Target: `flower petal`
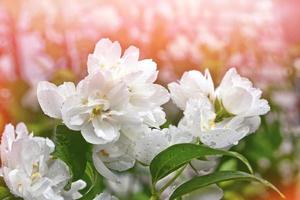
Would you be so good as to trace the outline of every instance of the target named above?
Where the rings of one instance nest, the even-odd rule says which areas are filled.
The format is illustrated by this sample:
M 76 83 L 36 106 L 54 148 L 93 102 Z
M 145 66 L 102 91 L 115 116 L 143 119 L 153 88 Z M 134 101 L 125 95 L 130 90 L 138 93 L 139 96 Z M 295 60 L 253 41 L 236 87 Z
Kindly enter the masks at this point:
M 40 105 L 44 113 L 49 116 L 55 118 L 61 118 L 61 110 L 64 99 L 63 98 L 59 93 L 56 85 L 53 84 L 45 81 L 41 81 L 43 82 L 39 82 L 37 89 L 37 97 Z

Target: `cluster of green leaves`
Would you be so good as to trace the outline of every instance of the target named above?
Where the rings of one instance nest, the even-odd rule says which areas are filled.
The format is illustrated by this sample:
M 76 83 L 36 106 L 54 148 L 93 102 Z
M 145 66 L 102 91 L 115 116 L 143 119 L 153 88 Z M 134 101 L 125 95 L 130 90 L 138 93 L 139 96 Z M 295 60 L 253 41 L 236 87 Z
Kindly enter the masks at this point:
M 184 169 L 186 165 L 194 159 L 203 159 L 207 156 L 221 156 L 219 155 L 229 156 L 237 159 L 241 161 L 248 169 L 250 173 L 243 172 L 239 171 L 217 171 L 213 173 L 207 175 L 195 177 L 177 187 L 170 197 L 170 200 L 181 198 L 182 196 L 204 187 L 213 184 L 231 180 L 244 180 L 257 181 L 275 190 L 283 197 L 283 196 L 277 188 L 267 181 L 263 179 L 257 177 L 253 175 L 253 171 L 249 163 L 245 157 L 240 154 L 235 152 L 213 149 L 203 145 L 193 144 L 178 144 L 170 147 L 158 154 L 152 161 L 150 165 L 150 170 L 152 178 L 152 200 L 160 199 L 159 197 L 166 187 L 169 186 L 170 181 L 158 191 L 156 189 L 156 183 L 168 175 L 176 171 L 178 171 L 172 180 L 173 182 Z
M 54 132 L 54 136 L 53 140 L 56 146 L 55 151 L 53 155 L 58 158 L 62 160 L 69 166 L 72 179 L 70 183 L 77 180 L 82 179 L 87 183 L 87 187 L 81 191 L 83 196 L 80 200 L 90 200 L 92 199 L 103 190 L 103 180 L 96 170 L 93 165 L 92 158 L 92 145 L 86 142 L 82 136 L 79 131 L 73 131 L 62 125 L 56 127 Z M 69 187 L 70 185 L 65 186 Z

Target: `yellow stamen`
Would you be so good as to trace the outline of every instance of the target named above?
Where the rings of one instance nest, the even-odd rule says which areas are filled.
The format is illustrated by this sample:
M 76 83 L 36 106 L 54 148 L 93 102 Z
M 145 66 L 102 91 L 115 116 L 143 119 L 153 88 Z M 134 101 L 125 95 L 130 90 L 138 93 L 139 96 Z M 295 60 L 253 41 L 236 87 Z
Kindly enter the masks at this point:
M 100 152 L 102 156 L 108 157 L 109 155 L 109 153 L 107 151 L 103 150 L 100 151 Z

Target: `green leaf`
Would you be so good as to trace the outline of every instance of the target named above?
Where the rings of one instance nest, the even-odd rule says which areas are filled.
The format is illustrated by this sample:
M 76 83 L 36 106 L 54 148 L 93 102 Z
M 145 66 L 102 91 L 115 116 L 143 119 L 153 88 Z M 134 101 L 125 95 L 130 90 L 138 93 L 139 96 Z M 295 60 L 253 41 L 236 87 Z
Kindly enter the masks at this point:
M 235 180 L 257 181 L 271 188 L 277 192 L 282 198 L 285 198 L 283 194 L 273 185 L 267 181 L 250 174 L 244 172 L 236 171 L 220 171 L 214 173 L 202 176 L 196 177 L 184 183 L 177 188 L 176 189 L 171 196 L 170 199 L 171 200 L 175 199 L 192 192 L 196 190 L 207 186 L 213 184 L 225 181 L 234 180 Z
M 52 155 L 64 161 L 69 167 L 71 171 L 73 179 L 73 181 L 75 181 L 79 179 L 83 176 L 86 166 L 87 160 L 87 154 L 89 145 L 78 131 L 73 131 L 62 125 L 60 125 L 56 127 L 54 135 L 54 139 L 53 139 L 56 146 L 55 151 Z
M 83 195 L 84 196 L 80 199 L 83 200 L 90 200 L 94 198 L 94 197 L 102 192 L 104 188 L 103 179 L 98 173 L 94 167 L 89 161 L 86 166 L 85 175 L 84 173 L 83 180 L 87 183 L 87 187 L 83 190 L 81 192 Z
M 172 146 L 161 152 L 151 161 L 150 168 L 153 183 L 155 183 L 166 176 L 179 168 L 185 164 L 189 163 L 191 160 L 207 156 L 224 155 L 234 157 L 242 161 L 248 168 L 251 173 L 253 172 L 251 167 L 247 159 L 238 153 L 234 152 L 221 150 L 217 149 L 213 149 L 203 145 L 192 144 L 188 143 L 189 144 L 177 144 Z
M 10 192 L 8 188 L 4 186 L 0 186 L 0 200 L 21 200 L 21 198 L 16 197 L 12 194 Z
M 12 197 L 11 193 L 10 192 L 6 187 L 0 186 L 0 199 L 4 199 L 7 198 Z

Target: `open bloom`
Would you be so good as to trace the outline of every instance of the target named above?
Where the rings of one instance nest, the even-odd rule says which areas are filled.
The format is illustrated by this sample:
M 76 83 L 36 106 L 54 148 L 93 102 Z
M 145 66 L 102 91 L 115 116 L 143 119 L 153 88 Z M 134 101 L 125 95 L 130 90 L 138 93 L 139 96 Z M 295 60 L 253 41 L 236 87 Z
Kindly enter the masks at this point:
M 134 110 L 132 110 L 129 101 L 129 92 L 127 87 L 122 81 L 115 83 L 111 78 L 110 73 L 105 73 L 99 72 L 88 76 L 78 83 L 76 90 L 76 94 L 67 98 L 62 107 L 62 115 L 63 121 L 71 130 L 81 130 L 81 132 L 86 141 L 93 144 L 105 144 L 111 142 L 117 141 L 120 135 L 120 131 L 122 125 L 130 126 L 128 125 L 137 126 L 142 122 L 139 116 L 135 114 Z
M 49 116 L 62 119 L 65 125 L 72 130 L 80 130 L 86 141 L 93 144 L 103 144 L 116 141 L 119 138 L 122 125 L 137 125 L 143 121 L 134 113 L 129 104 L 129 91 L 125 84 L 121 81 L 117 82 L 113 81 L 110 72 L 98 72 L 88 76 L 78 83 L 76 88 L 74 84 L 66 83 L 57 87 L 57 86 L 47 82 L 40 82 L 38 89 L 38 95 L 40 104 L 44 112 L 48 114 Z
M 165 113 L 161 105 L 165 103 L 169 100 L 169 92 L 162 86 L 154 83 L 157 77 L 156 63 L 148 59 L 139 61 L 139 50 L 134 47 L 129 47 L 121 58 L 121 48 L 118 42 L 112 42 L 106 38 L 97 43 L 94 53 L 89 56 L 88 65 L 88 69 L 89 75 L 79 82 L 77 86 L 72 83 L 65 83 L 59 86 L 44 81 L 39 83 L 37 91 L 38 100 L 44 113 L 51 117 L 61 119 L 71 130 L 80 130 L 83 136 L 89 143 L 96 144 L 104 144 L 117 141 L 120 136 L 120 130 L 125 134 L 130 135 L 133 129 L 142 125 L 146 125 L 150 127 L 158 127 L 165 123 Z
M 259 88 L 254 88 L 250 80 L 246 78 L 240 76 L 237 72 L 235 68 L 231 68 L 225 75 L 220 85 L 216 90 L 216 95 L 218 100 L 220 100 L 226 111 L 234 115 L 245 116 L 254 116 L 263 115 L 267 113 L 270 109 L 268 103 L 265 99 L 261 99 L 262 92 Z
M 77 190 L 83 189 L 86 185 L 84 181 L 80 180 L 71 184 L 71 189 L 66 192 L 64 188 L 71 177 L 67 165 L 62 161 L 58 159 L 53 159 L 50 154 L 53 152 L 55 147 L 52 141 L 48 139 L 29 135 L 26 126 L 21 123 L 17 125 L 16 129 L 11 125 L 6 125 L 5 130 L 2 136 L 1 145 L 1 158 L 2 164 L 1 173 L 7 186 L 14 195 L 25 199 L 26 200 L 68 200 L 81 198 L 81 194 Z
M 217 148 L 227 148 L 238 143 L 238 141 L 247 135 L 254 132 L 259 127 L 260 121 L 259 115 L 266 114 L 270 109 L 267 101 L 261 98 L 261 92 L 258 88 L 253 88 L 252 84 L 248 79 L 240 77 L 237 73 L 235 69 L 230 69 L 226 74 L 219 87 L 214 91 L 214 85 L 207 70 L 204 77 L 200 72 L 194 71 L 186 72 L 181 79 L 179 83 L 172 83 L 168 85 L 171 92 L 171 97 L 174 102 L 180 109 L 184 110 L 184 116 L 180 123 L 196 137 L 200 139 L 202 143 Z
M 238 141 L 244 137 L 248 134 L 254 132 L 258 127 L 261 121 L 256 117 L 246 118 L 237 116 L 224 119 L 220 122 L 216 122 L 216 114 L 214 108 L 212 104 L 207 97 L 203 97 L 198 99 L 190 99 L 187 103 L 186 108 L 184 112 L 184 116 L 180 123 L 188 129 L 192 135 L 199 138 L 201 142 L 209 146 L 216 148 L 227 148 L 238 143 Z
M 89 74 L 94 74 L 100 71 L 102 72 L 109 71 L 112 75 L 113 79 L 115 80 L 124 82 L 129 92 L 130 97 L 129 100 L 130 103 L 149 126 L 158 127 L 165 122 L 165 114 L 160 106 L 169 100 L 169 95 L 167 90 L 160 85 L 153 83 L 156 81 L 158 72 L 157 70 L 156 63 L 149 59 L 139 60 L 139 49 L 131 45 L 125 52 L 121 57 L 121 48 L 119 42 L 113 42 L 108 39 L 102 39 L 97 43 L 93 54 L 90 54 L 88 58 L 88 70 Z

